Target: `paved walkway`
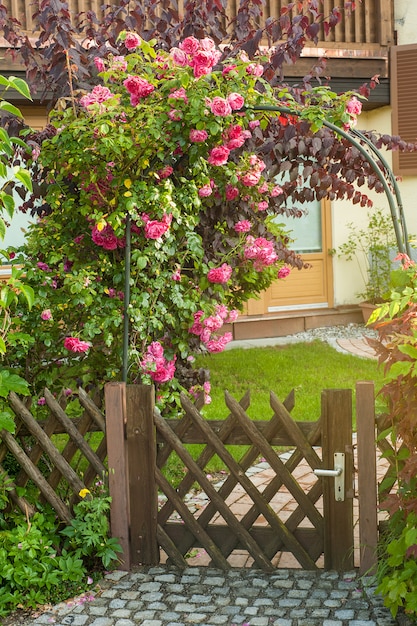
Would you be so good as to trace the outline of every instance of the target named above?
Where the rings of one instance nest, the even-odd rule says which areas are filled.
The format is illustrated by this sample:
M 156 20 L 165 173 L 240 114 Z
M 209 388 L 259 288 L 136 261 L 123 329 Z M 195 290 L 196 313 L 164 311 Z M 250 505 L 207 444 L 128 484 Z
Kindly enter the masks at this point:
M 277 556 L 277 568 L 271 575 L 249 568 L 250 560 L 246 555 L 237 555 L 232 569 L 227 572 L 207 567 L 208 557 L 201 551 L 187 560 L 190 566 L 181 570 L 166 565 L 139 568 L 132 572 L 115 571 L 109 574 L 92 592 L 61 604 L 27 622 L 25 626 L 44 626 L 51 624 L 58 626 L 184 626 L 190 624 L 210 626 L 391 626 L 397 623 L 383 605 L 382 599 L 374 594 L 373 581 L 368 577 L 360 578 L 357 570 L 341 574 L 334 572 L 308 572 L 297 568 L 297 563 L 289 561 L 286 554 Z M 364 339 L 337 339 L 338 349 L 369 358 L 374 357 Z M 249 470 L 248 475 L 261 491 L 270 478 L 271 470 L 267 464 L 261 463 Z M 244 495 L 237 490 L 229 503 L 238 517 L 245 508 Z M 205 504 L 205 494 L 198 494 L 188 501 L 189 508 L 202 508 Z M 315 479 L 310 468 L 299 465 L 297 480 Z M 291 505 L 284 494 L 275 505 L 283 511 Z M 355 566 L 358 560 L 358 545 L 355 551 Z M 258 340 L 256 345 L 269 345 Z
M 166 566 L 143 567 L 134 572 L 128 573 L 117 571 L 109 574 L 100 586 L 100 591 L 95 597 L 88 595 L 75 601 L 60 605 L 31 622 L 30 626 L 46 626 L 52 624 L 56 626 L 181 626 L 193 624 L 205 626 L 390 626 L 396 623 L 368 585 L 369 581 L 359 579 L 355 571 L 340 575 L 335 572 L 316 573 L 299 570 L 278 569 L 271 575 L 248 569 L 233 569 L 227 572 L 200 567 L 192 567 L 180 570 Z

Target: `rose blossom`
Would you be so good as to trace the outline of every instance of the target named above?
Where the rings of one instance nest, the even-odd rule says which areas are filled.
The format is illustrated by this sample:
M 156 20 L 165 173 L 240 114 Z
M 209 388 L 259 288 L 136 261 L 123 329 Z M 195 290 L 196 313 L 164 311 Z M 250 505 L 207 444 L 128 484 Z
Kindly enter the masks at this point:
M 227 100 L 232 110 L 238 110 L 242 108 L 244 104 L 244 100 L 243 96 L 238 93 L 234 92 L 232 92 L 232 93 L 228 95 Z
M 252 75 L 259 77 L 263 75 L 264 70 L 263 66 L 259 64 L 254 64 L 252 63 L 247 66 L 246 70 L 247 74 Z
M 229 155 L 231 151 L 225 146 L 221 145 L 213 148 L 210 152 L 209 156 L 207 160 L 210 165 L 220 166 L 225 164 L 228 160 Z
M 187 54 L 192 55 L 196 53 L 200 46 L 200 43 L 198 39 L 192 36 L 185 38 L 184 40 L 179 43 L 179 47 L 183 52 Z
M 159 239 L 163 234 L 169 230 L 170 225 L 172 221 L 172 214 L 164 214 L 164 215 L 161 221 L 151 220 L 144 213 L 143 218 L 145 222 L 145 237 L 149 239 Z
M 180 49 L 180 48 L 175 47 L 170 49 L 170 56 L 173 62 L 177 65 L 184 67 L 188 65 L 188 58 L 186 52 Z
M 232 109 L 231 105 L 228 100 L 216 95 L 210 103 L 210 109 L 212 113 L 216 116 L 220 116 L 225 117 L 232 113 Z
M 229 184 L 227 185 L 226 186 L 225 192 L 226 198 L 229 202 L 230 201 L 234 200 L 239 194 L 239 189 Z
M 244 186 L 251 187 L 255 186 L 258 184 L 261 177 L 261 172 L 259 171 L 250 171 L 243 175 L 241 179 L 241 181 Z
M 64 338 L 64 347 L 68 350 L 76 353 L 81 352 L 87 352 L 91 346 L 91 344 L 87 342 L 79 340 L 77 337 L 70 337 L 72 336 Z
M 283 190 L 281 186 L 277 185 L 271 190 L 271 194 L 269 194 L 273 197 L 276 197 L 282 194 L 283 194 Z
M 90 93 L 80 98 L 80 103 L 83 107 L 87 108 L 92 105 L 98 103 L 100 104 L 113 97 L 112 92 L 108 88 L 101 85 L 96 85 Z
M 40 316 L 42 320 L 47 321 L 52 319 L 52 314 L 50 309 L 45 309 L 47 310 L 42 311 Z
M 175 99 L 181 99 L 186 103 L 188 103 L 188 98 L 185 89 L 182 87 L 173 91 L 169 94 L 168 98 Z
M 231 332 L 227 332 L 222 336 L 217 339 L 213 339 L 209 341 L 205 344 L 207 349 L 211 353 L 215 353 L 222 352 L 225 348 L 228 343 L 234 338 Z
M 354 96 L 347 102 L 346 107 L 346 111 L 350 114 L 355 116 L 360 114 L 362 110 L 362 103 Z
M 171 276 L 171 279 L 178 282 L 179 281 L 181 281 L 181 273 L 179 269 L 178 269 L 174 271 Z
M 149 95 L 154 91 L 155 87 L 146 80 L 138 76 L 129 75 L 123 82 L 123 84 L 126 88 L 130 95 L 131 106 L 135 106 L 139 103 L 140 99 L 144 98 Z
M 267 201 L 262 201 L 258 203 L 257 207 L 259 211 L 263 211 L 267 209 L 268 207 L 269 206 Z
M 141 38 L 135 33 L 128 33 L 126 36 L 124 43 L 127 49 L 129 50 L 133 50 L 140 46 L 141 42 Z
M 251 222 L 247 220 L 241 220 L 234 225 L 234 230 L 237 232 L 242 232 L 242 233 L 250 231 L 250 230 L 252 226 Z
M 289 275 L 291 271 L 289 267 L 288 266 L 284 266 L 278 270 L 278 278 L 281 279 L 285 278 Z
M 161 169 L 157 171 L 158 176 L 160 179 L 164 179 L 169 177 L 173 172 L 173 167 L 169 165 L 166 165 Z
M 204 142 L 208 138 L 208 134 L 206 130 L 191 129 L 189 135 L 190 141 L 196 143 L 200 142 Z
M 207 184 L 198 189 L 198 195 L 201 197 L 207 197 L 211 195 L 212 195 L 213 191 L 212 185 L 211 184 Z
M 232 267 L 225 263 L 218 268 L 213 268 L 208 272 L 207 277 L 209 282 L 223 284 L 227 282 L 230 278 L 232 273 Z
M 105 69 L 105 65 L 103 59 L 99 57 L 95 57 L 94 59 L 94 63 L 96 67 L 99 72 L 103 72 Z
M 96 225 L 93 229 L 92 234 L 92 238 L 93 242 L 107 250 L 113 250 L 117 249 L 118 245 L 118 240 L 111 225 L 107 224 L 103 229 L 99 230 Z
M 237 65 L 236 64 L 232 64 L 230 65 L 224 66 L 222 71 L 222 75 L 225 76 L 229 73 L 236 69 Z

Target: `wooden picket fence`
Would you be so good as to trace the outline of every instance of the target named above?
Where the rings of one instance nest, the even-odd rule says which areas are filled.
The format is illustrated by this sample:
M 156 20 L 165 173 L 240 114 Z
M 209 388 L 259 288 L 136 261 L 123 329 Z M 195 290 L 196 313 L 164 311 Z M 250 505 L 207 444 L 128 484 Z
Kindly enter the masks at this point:
M 356 391 L 357 451 L 355 468 L 352 441 L 352 393 L 347 390 L 327 390 L 322 393 L 322 415 L 316 422 L 295 422 L 290 414 L 295 402 L 292 393 L 283 403 L 271 392 L 271 418 L 252 421 L 246 414 L 250 401 L 248 393 L 239 401 L 226 393 L 225 400 L 230 413 L 226 420 L 206 420 L 200 415 L 201 404 L 182 397 L 183 412 L 175 419 L 162 418 L 154 403 L 153 387 L 110 382 L 105 389 L 105 416 L 81 388 L 78 393 L 85 414 L 80 418 L 68 418 L 64 409 L 46 389 L 45 394 L 49 417 L 42 421 L 35 420 L 24 402 L 12 393 L 8 400 L 16 416 L 16 434 L 0 431 L 0 473 L 6 478 L 5 460 L 12 458 L 19 468 L 10 484 L 9 507 L 18 507 L 29 517 L 34 511 L 32 506 L 19 492 L 29 481 L 39 495 L 39 500 L 50 504 L 64 523 L 68 523 L 80 491 L 91 486 L 98 479 L 107 478 L 112 499 L 111 520 L 112 535 L 119 539 L 123 549 L 122 568 L 129 569 L 136 564 L 158 564 L 163 553 L 168 560 L 180 567 L 187 565 L 187 555 L 193 548 L 203 548 L 210 556 L 211 564 L 226 569 L 234 549 L 243 549 L 252 557 L 254 566 L 269 571 L 275 567 L 274 556 L 279 552 L 292 552 L 302 568 L 315 569 L 322 554 L 326 569 L 350 569 L 353 565 L 353 484 L 356 471 L 359 490 L 361 569 L 367 572 L 375 563 L 378 535 L 376 462 L 376 427 L 373 383 L 358 383 Z M 345 502 L 336 502 L 332 480 L 326 478 L 314 480 L 309 491 L 299 485 L 295 476 L 300 462 L 308 463 L 312 471 L 332 466 L 334 451 L 342 451 L 345 457 Z M 261 493 L 245 473 L 261 455 L 267 460 L 276 475 Z M 245 490 L 253 504 L 240 520 L 229 510 L 228 499 L 235 489 Z M 225 481 L 217 490 L 207 478 L 205 468 L 214 455 L 220 456 L 227 469 Z M 274 498 L 281 488 L 291 493 L 296 503 L 288 519 L 280 519 L 274 510 Z M 177 456 L 184 465 L 184 477 L 174 489 L 165 478 L 164 469 L 171 455 Z M 205 491 L 209 503 L 197 513 L 192 513 L 186 505 L 186 496 L 191 489 Z M 228 450 L 229 445 L 246 446 L 246 451 L 239 462 L 234 461 Z M 395 488 L 396 470 L 393 460 L 385 475 L 391 477 L 388 489 Z M 202 448 L 196 458 L 189 453 L 189 444 L 200 443 Z M 386 452 L 391 444 L 385 439 L 377 443 L 380 452 Z M 276 451 L 283 448 L 288 450 L 285 462 Z M 265 523 L 256 525 L 261 515 Z

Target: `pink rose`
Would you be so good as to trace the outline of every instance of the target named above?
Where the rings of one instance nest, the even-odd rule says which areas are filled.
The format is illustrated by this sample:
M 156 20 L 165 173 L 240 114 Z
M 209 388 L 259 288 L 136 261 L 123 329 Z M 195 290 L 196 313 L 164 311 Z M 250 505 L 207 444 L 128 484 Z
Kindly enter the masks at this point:
M 207 131 L 203 130 L 191 129 L 189 135 L 190 141 L 195 143 L 200 142 L 205 142 L 208 137 L 208 135 Z
M 285 278 L 289 275 L 291 271 L 289 267 L 288 266 L 284 266 L 278 270 L 278 278 L 281 279 Z
M 182 86 L 181 88 L 175 90 L 170 93 L 168 97 L 172 99 L 175 99 L 182 100 L 186 103 L 188 103 L 188 98 L 185 90 Z
M 176 109 L 172 109 L 168 112 L 168 116 L 171 121 L 178 121 L 182 119 L 182 113 Z
M 192 36 L 185 38 L 181 43 L 180 41 L 179 46 L 180 50 L 187 54 L 193 55 L 199 49 L 200 45 L 200 44 L 199 40 Z
M 233 64 L 225 66 L 224 67 L 222 71 L 222 75 L 225 76 L 231 72 L 236 69 L 237 65 L 236 64 Z
M 141 38 L 135 33 L 128 33 L 126 36 L 124 43 L 127 49 L 129 50 L 133 50 L 140 46 L 141 42 Z
M 101 85 L 96 85 L 93 89 L 91 93 L 87 94 L 80 99 L 80 104 L 86 108 L 94 104 L 98 103 L 100 104 L 113 97 L 112 92 L 108 88 Z
M 168 229 L 169 227 L 161 222 L 154 220 L 150 220 L 145 226 L 145 236 L 147 239 L 151 239 L 155 240 L 160 238 Z
M 157 171 L 158 176 L 160 179 L 164 179 L 169 177 L 173 172 L 173 167 L 169 165 L 167 165 L 163 168 Z
M 154 91 L 155 87 L 146 80 L 141 78 L 138 76 L 133 76 L 129 75 L 123 82 L 124 87 L 125 86 L 131 97 L 130 99 L 132 106 L 135 106 L 139 103 L 140 99 L 144 98 L 149 95 Z
M 267 201 L 262 201 L 258 203 L 257 207 L 259 211 L 263 211 L 267 209 L 268 207 L 269 206 Z
M 211 195 L 212 195 L 213 191 L 211 184 L 207 184 L 198 189 L 198 195 L 201 197 L 207 197 Z
M 204 38 L 199 41 L 199 48 L 205 50 L 215 50 L 215 43 L 211 38 L 207 37 Z
M 240 232 L 244 233 L 245 232 L 249 232 L 252 226 L 251 222 L 247 220 L 241 220 L 234 225 L 234 229 L 236 232 Z
M 216 339 L 211 340 L 205 344 L 207 349 L 211 353 L 215 353 L 222 352 L 230 341 L 232 341 L 233 337 L 232 333 L 229 332 Z
M 212 113 L 216 116 L 220 116 L 224 117 L 230 115 L 232 112 L 232 108 L 230 104 L 226 99 L 216 96 L 210 103 L 210 108 Z
M 225 146 L 221 145 L 213 148 L 210 152 L 208 159 L 208 163 L 211 165 L 220 166 L 225 164 L 228 160 L 229 155 L 231 151 Z
M 94 63 L 96 67 L 99 72 L 103 72 L 105 69 L 105 65 L 103 59 L 99 57 L 95 57 L 94 59 Z
M 94 227 L 92 233 L 92 238 L 93 242 L 107 250 L 115 250 L 118 246 L 121 247 L 112 227 L 110 224 L 106 224 L 106 226 L 101 230 L 98 229 L 97 226 Z
M 188 57 L 185 51 L 181 50 L 180 48 L 174 47 L 170 50 L 170 56 L 173 62 L 177 65 L 181 67 L 186 67 L 188 64 Z
M 52 314 L 50 309 L 43 310 L 40 316 L 42 320 L 47 321 L 51 320 L 52 318 Z
M 246 70 L 247 74 L 252 75 L 259 77 L 263 75 L 264 69 L 262 65 L 258 64 L 254 64 L 252 63 L 247 66 Z
M 230 278 L 232 273 L 232 267 L 225 263 L 218 268 L 214 268 L 210 270 L 207 275 L 209 282 L 223 284 L 227 282 Z
M 91 344 L 87 342 L 79 340 L 77 337 L 66 337 L 64 340 L 64 347 L 68 350 L 77 353 L 87 352 L 91 346 Z
M 276 197 L 282 194 L 283 194 L 283 190 L 281 186 L 277 185 L 271 190 L 271 195 L 272 197 Z
M 176 269 L 171 276 L 171 279 L 177 282 L 181 281 L 181 273 L 179 269 Z
M 239 193 L 239 189 L 229 184 L 226 187 L 225 191 L 226 199 L 229 201 L 231 201 L 238 197 Z
M 227 100 L 232 110 L 237 110 L 241 109 L 244 105 L 244 98 L 238 93 L 234 92 L 230 94 L 229 94 L 227 98 Z
M 259 182 L 261 176 L 261 172 L 259 171 L 248 171 L 241 179 L 241 181 L 244 186 L 251 187 L 256 186 Z
M 355 116 L 360 114 L 362 110 L 362 104 L 354 95 L 347 103 L 346 107 L 346 111 L 350 114 Z

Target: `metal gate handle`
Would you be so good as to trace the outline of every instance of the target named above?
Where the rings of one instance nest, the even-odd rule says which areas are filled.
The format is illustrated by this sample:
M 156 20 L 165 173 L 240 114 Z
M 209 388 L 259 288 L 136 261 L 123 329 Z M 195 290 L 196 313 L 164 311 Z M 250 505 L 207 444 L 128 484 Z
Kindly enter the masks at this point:
M 334 455 L 334 469 L 315 469 L 313 473 L 317 476 L 330 477 L 334 477 L 335 481 L 335 497 L 336 501 L 344 501 L 345 497 L 345 481 L 344 477 L 345 467 L 345 454 L 336 452 Z

